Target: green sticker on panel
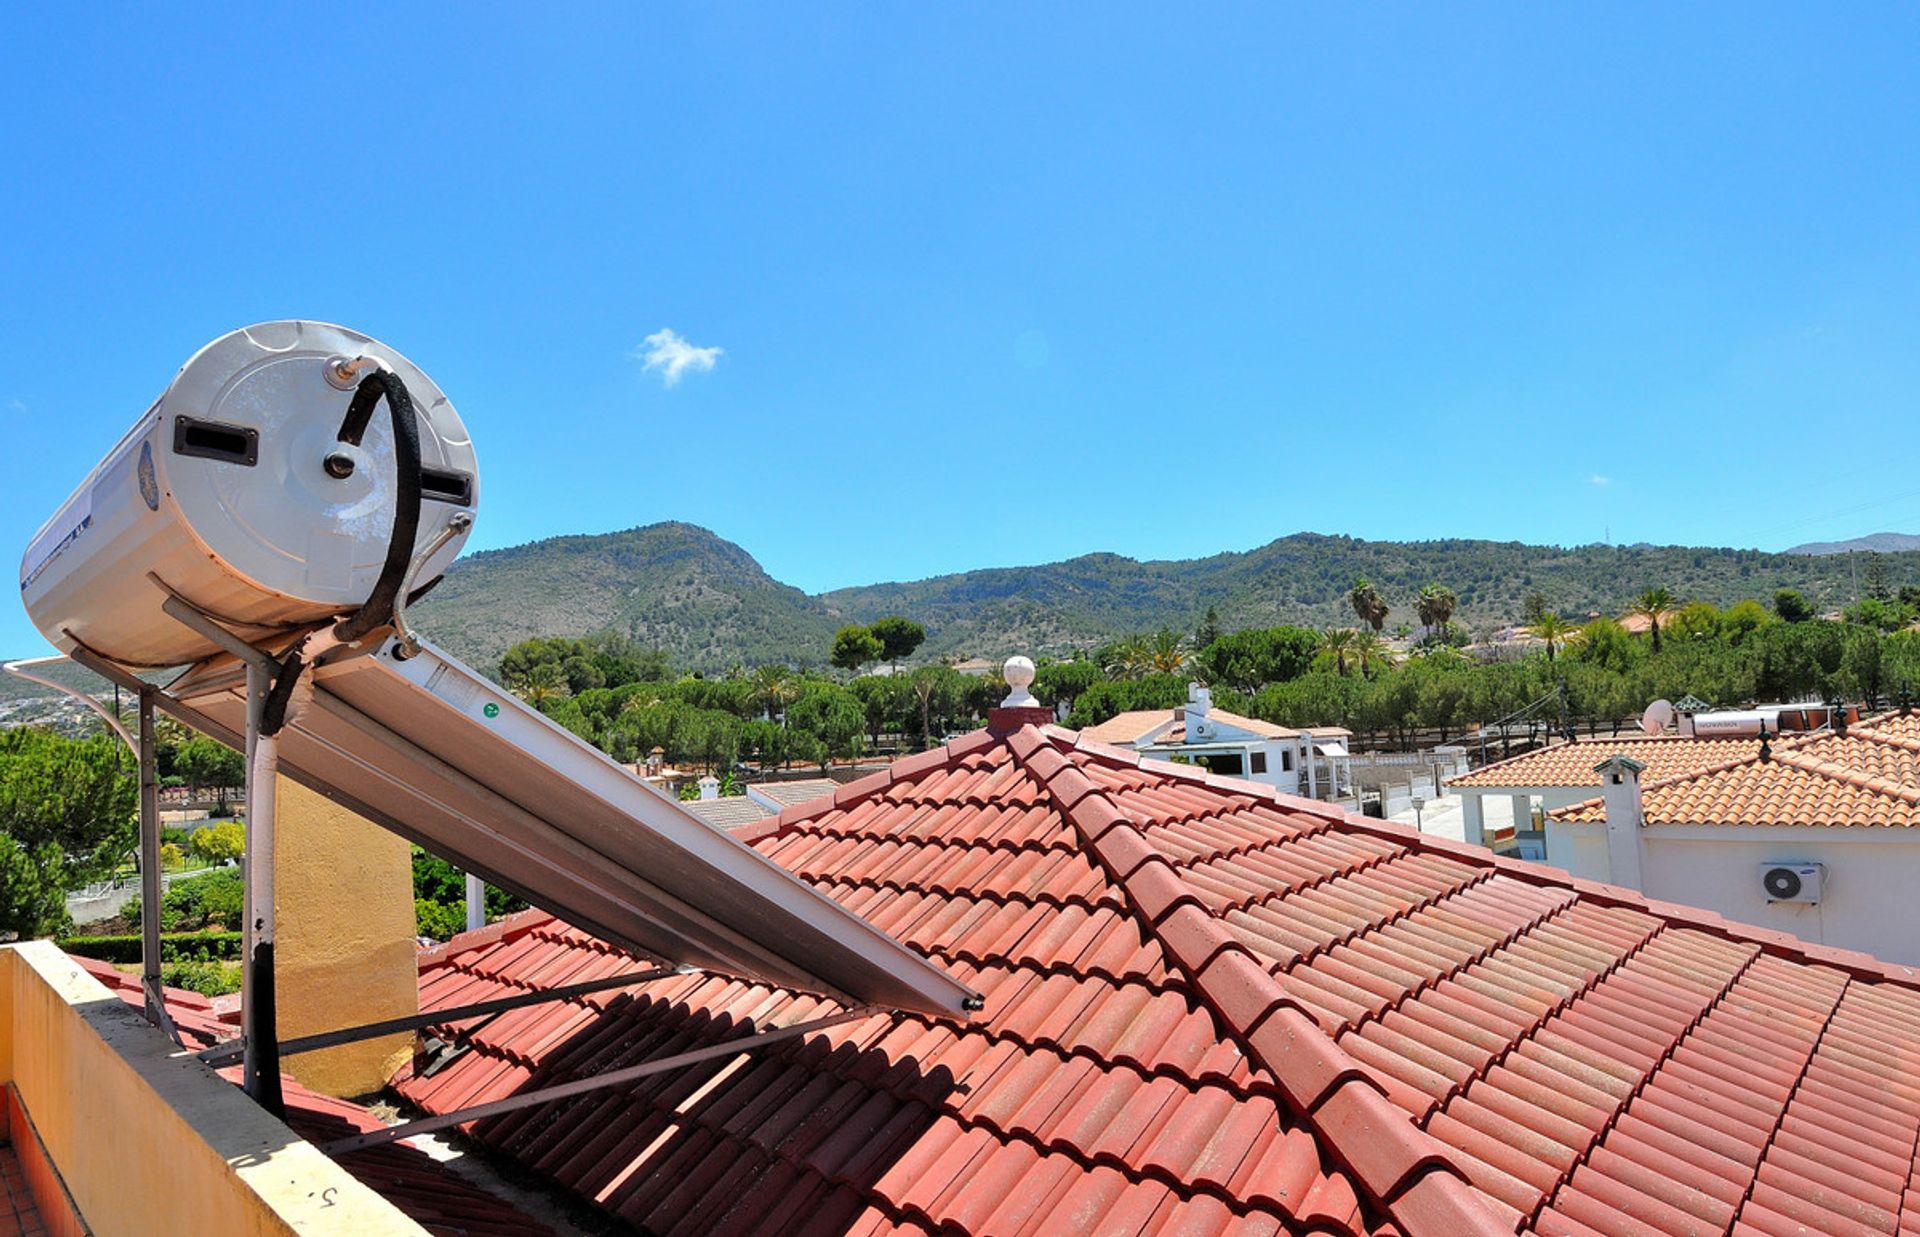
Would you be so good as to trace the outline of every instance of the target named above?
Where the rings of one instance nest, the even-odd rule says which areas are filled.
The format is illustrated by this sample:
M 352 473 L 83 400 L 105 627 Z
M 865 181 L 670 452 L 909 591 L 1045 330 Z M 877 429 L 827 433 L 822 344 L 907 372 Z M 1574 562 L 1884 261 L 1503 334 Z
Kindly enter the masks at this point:
M 484 715 L 489 719 L 497 717 L 500 712 L 500 706 L 494 702 L 489 702 L 484 706 L 483 711 Z

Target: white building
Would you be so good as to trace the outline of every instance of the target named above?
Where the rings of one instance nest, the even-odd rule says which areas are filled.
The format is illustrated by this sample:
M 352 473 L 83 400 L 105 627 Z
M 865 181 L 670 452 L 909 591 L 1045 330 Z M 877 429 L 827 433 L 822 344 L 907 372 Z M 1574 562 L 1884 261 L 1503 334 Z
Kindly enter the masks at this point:
M 1161 758 L 1181 760 L 1208 768 L 1211 772 L 1261 782 L 1291 793 L 1324 799 L 1338 798 L 1350 790 L 1348 768 L 1350 731 L 1336 726 L 1296 730 L 1213 707 L 1210 690 L 1195 683 L 1189 687 L 1189 703 L 1182 708 L 1125 712 L 1081 732 L 1088 739 L 1126 747 Z
M 1749 757 L 1758 752 L 1758 739 L 1698 738 L 1688 735 L 1576 739 L 1489 764 L 1447 782 L 1447 791 L 1461 797 L 1465 841 L 1536 860 L 1549 858 L 1542 822 L 1546 813 L 1583 802 L 1599 794 L 1603 782 L 1595 766 L 1616 754 L 1635 760 L 1647 770 L 1648 781 L 1661 780 Z M 1486 799 L 1510 800 L 1512 826 L 1487 829 Z
M 1657 779 L 1645 763 L 1625 754 L 1610 754 L 1595 767 L 1601 794 L 1550 814 L 1546 830 L 1547 861 L 1577 876 L 1635 888 L 1653 897 L 1700 906 L 1735 920 L 1789 933 L 1821 944 L 1874 953 L 1890 961 L 1920 966 L 1920 716 L 1889 714 L 1836 732 L 1824 731 L 1764 743 L 1749 740 L 1750 754 L 1740 760 Z

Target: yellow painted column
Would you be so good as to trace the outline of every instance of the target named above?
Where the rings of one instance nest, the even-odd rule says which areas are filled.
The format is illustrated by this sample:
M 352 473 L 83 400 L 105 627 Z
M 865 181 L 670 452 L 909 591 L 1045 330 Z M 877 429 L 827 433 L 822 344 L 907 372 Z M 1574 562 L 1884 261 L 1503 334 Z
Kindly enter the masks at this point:
M 277 1028 L 281 1040 L 415 1013 L 419 1009 L 410 844 L 399 837 L 284 777 L 279 780 L 275 867 L 277 918 L 276 948 Z M 283 1058 L 283 1069 L 309 1088 L 339 1097 L 361 1096 L 379 1089 L 412 1052 L 413 1036 L 401 1034 Z

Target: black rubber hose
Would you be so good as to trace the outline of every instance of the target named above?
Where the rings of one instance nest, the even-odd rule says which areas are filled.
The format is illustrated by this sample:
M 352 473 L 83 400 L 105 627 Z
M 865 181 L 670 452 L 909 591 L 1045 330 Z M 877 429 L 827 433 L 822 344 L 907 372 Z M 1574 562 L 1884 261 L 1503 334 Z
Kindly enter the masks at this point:
M 384 397 L 390 415 L 396 448 L 397 500 L 385 561 L 374 588 L 361 607 L 335 627 L 334 636 L 343 643 L 352 643 L 393 618 L 394 606 L 411 564 L 422 510 L 422 467 L 417 412 L 403 381 L 388 370 L 368 375 L 357 387 L 336 439 L 358 446 L 369 425 L 374 406 Z M 290 697 L 305 666 L 297 647 L 281 664 L 262 714 L 261 732 L 273 736 L 283 727 Z

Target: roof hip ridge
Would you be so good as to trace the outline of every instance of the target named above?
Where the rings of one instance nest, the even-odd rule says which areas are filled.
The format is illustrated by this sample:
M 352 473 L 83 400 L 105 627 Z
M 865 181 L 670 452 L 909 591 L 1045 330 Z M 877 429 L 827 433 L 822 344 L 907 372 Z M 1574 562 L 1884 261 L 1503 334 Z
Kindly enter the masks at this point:
M 1920 789 L 1878 776 L 1865 770 L 1803 754 L 1797 751 L 1775 752 L 1774 760 L 1804 772 L 1842 782 L 1875 793 L 1901 799 L 1911 804 L 1920 804 Z
M 1263 963 L 1213 918 L 1199 895 L 1120 807 L 1081 770 L 1078 761 L 1123 761 L 1076 746 L 1071 732 L 1022 729 L 1006 739 L 1017 763 L 1042 782 L 1055 805 L 1201 999 L 1254 1060 L 1274 1076 L 1288 1108 L 1333 1153 L 1374 1204 L 1410 1237 L 1505 1230 L 1499 1204 L 1474 1186 L 1450 1149 L 1391 1101 L 1374 1071 L 1342 1048 L 1289 993 Z

